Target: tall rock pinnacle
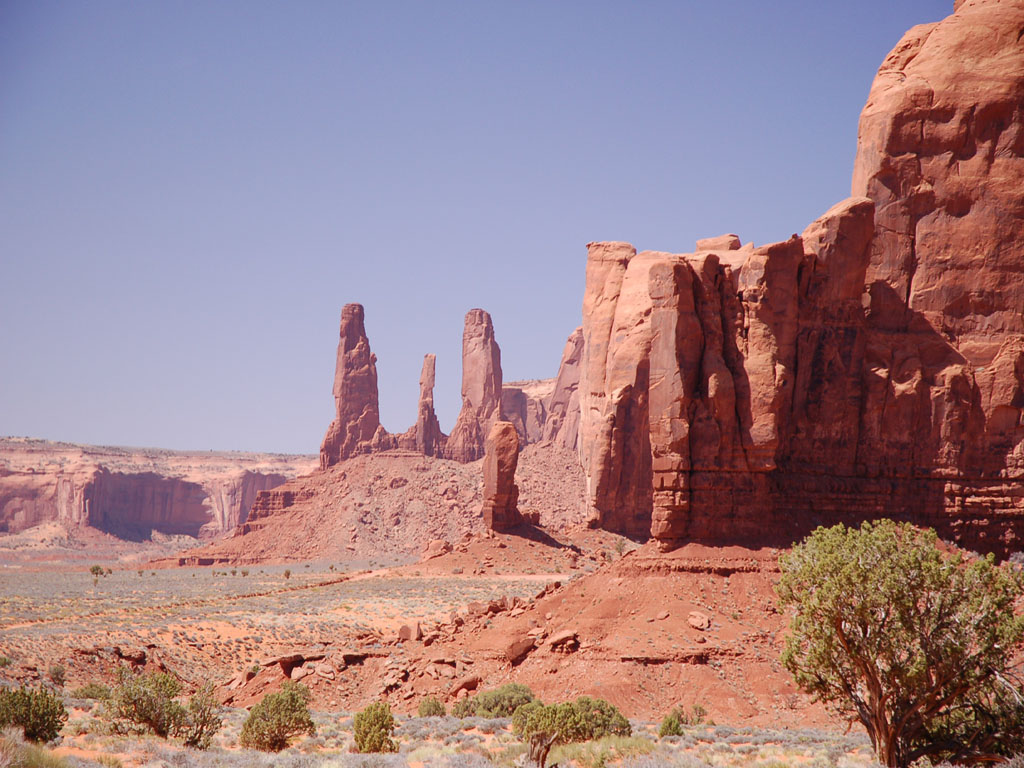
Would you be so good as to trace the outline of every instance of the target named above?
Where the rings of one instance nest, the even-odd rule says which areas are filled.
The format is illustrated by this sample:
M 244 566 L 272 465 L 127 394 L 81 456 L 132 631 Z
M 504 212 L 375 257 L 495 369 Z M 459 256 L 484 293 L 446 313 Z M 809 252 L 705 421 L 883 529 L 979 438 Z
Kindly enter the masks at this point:
M 499 348 L 495 338 L 491 316 L 483 309 L 472 309 L 466 314 L 464 327 L 462 361 L 462 408 L 448 441 L 445 451 L 446 457 L 461 462 L 469 462 L 483 457 L 485 439 L 493 423 L 501 418 L 502 375 Z
M 362 305 L 353 303 L 344 305 L 341 316 L 339 342 L 333 392 L 335 400 L 336 415 L 329 427 L 321 447 L 320 456 L 321 469 L 325 469 L 351 456 L 388 447 L 389 437 L 380 424 L 376 364 L 376 358 L 371 351 L 364 324 L 364 309 Z

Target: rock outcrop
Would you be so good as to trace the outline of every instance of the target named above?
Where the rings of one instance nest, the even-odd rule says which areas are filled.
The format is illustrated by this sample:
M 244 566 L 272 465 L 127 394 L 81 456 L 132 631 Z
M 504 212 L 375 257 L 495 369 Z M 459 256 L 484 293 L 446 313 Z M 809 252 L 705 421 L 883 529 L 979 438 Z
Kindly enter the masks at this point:
M 1024 259 L 1024 180 L 1024 4 L 967 0 L 945 21 L 912 29 L 883 63 L 862 116 L 852 198 L 832 208 L 798 237 L 773 245 L 743 248 L 734 234 L 700 241 L 692 254 L 639 253 L 623 242 L 589 245 L 580 390 L 580 447 L 594 523 L 623 533 L 652 534 L 669 547 L 686 540 L 787 543 L 821 523 L 890 516 L 930 525 L 969 548 L 1004 553 L 1020 547 L 1024 534 Z
M 513 423 L 523 445 L 539 442 L 542 439 L 547 417 L 546 405 L 551 395 L 555 383 L 553 379 L 510 382 L 502 386 L 501 410 L 503 418 Z
M 352 456 L 393 447 L 394 440 L 380 425 L 376 364 L 376 356 L 372 354 L 365 329 L 363 305 L 352 303 L 344 305 L 341 316 L 336 368 L 333 390 L 336 414 L 327 431 L 320 450 L 321 470 Z
M 483 309 L 470 309 L 465 318 L 462 358 L 462 407 L 445 449 L 445 457 L 461 462 L 475 461 L 483 456 L 485 439 L 493 423 L 501 419 L 502 374 L 499 348 L 495 339 L 491 316 Z
M 429 456 L 443 456 L 447 436 L 442 433 L 434 408 L 433 390 L 435 383 L 435 371 L 436 355 L 427 353 L 424 358 L 419 385 L 420 389 L 417 411 L 417 422 L 403 435 L 398 436 L 398 447 L 404 450 L 411 450 Z
M 569 336 L 564 349 L 552 391 L 545 408 L 546 416 L 541 439 L 556 442 L 571 450 L 577 450 L 580 416 L 579 391 L 580 375 L 584 344 L 583 330 L 580 326 Z
M 486 451 L 483 464 L 483 502 L 482 509 L 485 525 L 490 529 L 496 531 L 507 531 L 514 528 L 523 522 L 517 506 L 519 491 L 515 481 L 515 474 L 518 463 L 520 445 L 515 426 L 509 421 L 496 421 L 491 428 L 486 439 Z

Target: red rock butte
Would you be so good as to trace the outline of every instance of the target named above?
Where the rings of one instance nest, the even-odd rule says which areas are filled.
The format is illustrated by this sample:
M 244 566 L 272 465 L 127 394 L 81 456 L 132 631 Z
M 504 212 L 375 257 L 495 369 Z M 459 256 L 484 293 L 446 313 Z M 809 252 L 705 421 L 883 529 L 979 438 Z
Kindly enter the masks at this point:
M 851 198 L 836 205 L 791 240 L 754 248 L 732 235 L 700 241 L 692 254 L 640 253 L 625 243 L 590 244 L 583 314 L 579 444 L 594 524 L 624 533 L 654 536 L 668 548 L 685 541 L 787 543 L 820 524 L 889 516 L 933 526 L 967 548 L 1004 553 L 1020 547 L 1024 529 L 1024 425 L 1024 50 L 1024 5 L 1018 1 L 966 0 L 944 21 L 912 28 L 883 61 L 861 117 Z

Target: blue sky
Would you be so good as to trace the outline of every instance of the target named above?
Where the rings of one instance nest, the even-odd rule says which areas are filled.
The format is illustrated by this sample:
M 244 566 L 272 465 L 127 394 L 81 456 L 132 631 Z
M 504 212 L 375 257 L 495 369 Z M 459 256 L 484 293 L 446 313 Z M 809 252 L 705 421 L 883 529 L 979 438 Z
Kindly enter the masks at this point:
M 554 376 L 566 336 L 579 324 L 587 241 L 625 239 L 640 248 L 687 252 L 696 238 L 731 232 L 759 244 L 787 238 L 848 194 L 859 114 L 880 61 L 908 27 L 951 14 L 953 1 L 761 2 L 189 2 L 3 0 L 0 4 L 0 433 L 92 443 L 176 448 L 315 452 L 334 410 L 331 391 L 339 314 L 345 302 L 364 303 L 370 340 L 377 358 L 383 423 L 400 432 L 414 421 L 422 354 L 438 354 L 435 398 L 443 429 L 450 430 L 459 407 L 461 329 L 466 310 L 482 306 L 493 315 L 506 380 Z

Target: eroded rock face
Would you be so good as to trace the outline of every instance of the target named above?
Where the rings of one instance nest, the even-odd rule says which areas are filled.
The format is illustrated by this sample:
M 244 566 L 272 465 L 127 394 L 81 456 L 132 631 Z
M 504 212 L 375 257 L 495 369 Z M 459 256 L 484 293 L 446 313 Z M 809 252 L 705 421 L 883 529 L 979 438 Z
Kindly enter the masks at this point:
M 584 344 L 583 327 L 578 327 L 568 338 L 563 352 L 553 390 L 546 404 L 546 416 L 541 439 L 556 442 L 572 450 L 577 450 L 580 418 L 579 387 Z
M 551 395 L 555 382 L 551 378 L 543 380 L 521 381 L 504 384 L 502 388 L 501 411 L 504 419 L 512 422 L 516 428 L 521 444 L 525 445 L 542 441 L 547 417 L 547 403 Z
M 447 436 L 442 433 L 434 408 L 433 390 L 435 382 L 435 373 L 436 355 L 427 353 L 424 358 L 419 385 L 420 389 L 417 411 L 417 422 L 406 432 L 398 437 L 398 447 L 405 450 L 412 450 L 428 456 L 442 456 Z
M 125 539 L 148 540 L 154 531 L 206 538 L 222 535 L 242 522 L 259 494 L 284 483 L 287 478 L 314 469 L 315 458 L 245 454 L 189 453 L 155 450 L 104 448 L 15 438 L 0 440 L 0 533 L 16 533 L 43 523 L 54 522 L 69 528 L 89 526 Z
M 483 503 L 482 510 L 485 524 L 489 529 L 497 531 L 507 531 L 521 524 L 522 520 L 517 506 L 519 492 L 515 482 L 515 474 L 518 463 L 520 443 L 515 427 L 510 421 L 496 421 L 491 428 L 486 439 L 486 451 L 483 464 Z
M 466 315 L 464 328 L 462 362 L 462 408 L 445 447 L 445 457 L 462 462 L 470 462 L 483 457 L 485 439 L 493 423 L 501 418 L 502 375 L 499 348 L 495 339 L 493 324 L 490 315 L 482 309 L 472 309 Z
M 891 515 L 931 526 L 969 548 L 1003 553 L 1020 547 L 1024 536 L 1024 426 L 1024 194 L 1024 45 L 1024 3 L 968 0 L 947 20 L 911 30 L 883 63 L 862 118 L 853 188 L 856 196 L 832 208 L 799 237 L 761 248 L 741 247 L 734 235 L 699 241 L 696 254 L 638 254 L 622 242 L 590 245 L 584 312 L 580 447 L 596 522 L 616 530 L 641 530 L 649 513 L 650 531 L 668 546 L 689 539 L 785 543 L 821 524 Z M 648 469 L 638 457 L 646 437 L 653 458 Z M 647 480 L 654 490 L 649 503 L 636 490 Z
M 340 335 L 333 392 L 337 414 L 329 427 L 320 450 L 321 468 L 325 469 L 351 456 L 392 447 L 393 440 L 380 424 L 376 365 L 376 358 L 371 351 L 364 324 L 364 307 L 354 303 L 344 305 L 341 316 Z

